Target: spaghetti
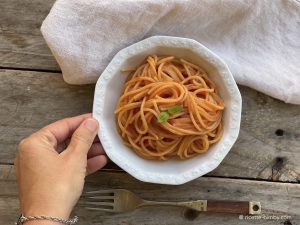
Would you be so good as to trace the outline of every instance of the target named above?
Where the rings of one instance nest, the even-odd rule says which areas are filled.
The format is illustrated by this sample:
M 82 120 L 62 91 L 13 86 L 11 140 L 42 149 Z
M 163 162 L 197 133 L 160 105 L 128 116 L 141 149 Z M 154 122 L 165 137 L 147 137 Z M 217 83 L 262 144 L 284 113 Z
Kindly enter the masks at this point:
M 125 144 L 135 151 L 137 154 L 146 159 L 166 160 L 172 157 L 176 156 L 183 160 L 208 151 L 210 145 L 219 141 L 222 136 L 223 131 L 222 118 L 222 112 L 224 108 L 224 104 L 218 93 L 216 85 L 209 78 L 205 71 L 198 66 L 182 59 L 178 59 L 173 56 L 161 57 L 155 55 L 147 57 L 146 62 L 130 73 L 116 108 L 115 113 L 118 130 Z

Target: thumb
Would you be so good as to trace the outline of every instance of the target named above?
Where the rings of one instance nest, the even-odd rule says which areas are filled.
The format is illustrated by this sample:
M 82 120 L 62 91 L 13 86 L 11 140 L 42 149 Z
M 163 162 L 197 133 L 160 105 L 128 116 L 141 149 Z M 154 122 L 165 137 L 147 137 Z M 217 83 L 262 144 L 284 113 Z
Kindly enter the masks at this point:
M 75 131 L 72 136 L 71 139 L 69 146 L 67 147 L 67 151 L 71 152 L 77 155 L 82 155 L 86 157 L 89 150 L 93 143 L 95 137 L 99 128 L 99 124 L 98 124 L 97 120 L 96 120 L 92 118 L 87 118 L 89 119 L 84 120 L 81 124 Z

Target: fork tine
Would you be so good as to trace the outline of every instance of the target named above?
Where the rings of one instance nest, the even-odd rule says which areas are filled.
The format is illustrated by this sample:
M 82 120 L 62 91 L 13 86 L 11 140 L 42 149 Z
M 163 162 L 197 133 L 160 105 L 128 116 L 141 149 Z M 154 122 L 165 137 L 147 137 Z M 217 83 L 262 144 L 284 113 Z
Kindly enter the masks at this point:
M 114 195 L 114 191 L 112 190 L 99 190 L 95 191 L 91 191 L 84 193 L 87 194 L 104 194 L 102 195 L 107 194 Z
M 87 205 L 100 206 L 108 206 L 113 208 L 114 204 L 113 202 L 92 202 L 88 201 L 83 203 Z
M 85 208 L 85 209 L 90 210 L 98 211 L 109 212 L 114 212 L 113 209 L 100 208 L 86 207 Z
M 85 198 L 92 199 L 107 200 L 114 200 L 115 196 L 85 196 Z

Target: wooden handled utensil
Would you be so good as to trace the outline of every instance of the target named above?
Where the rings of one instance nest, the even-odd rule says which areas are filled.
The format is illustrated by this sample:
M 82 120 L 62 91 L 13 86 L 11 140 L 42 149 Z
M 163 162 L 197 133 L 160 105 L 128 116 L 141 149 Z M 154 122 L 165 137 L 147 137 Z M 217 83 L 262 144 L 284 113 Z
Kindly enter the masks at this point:
M 110 212 L 127 212 L 132 211 L 138 207 L 154 205 L 163 205 L 174 206 L 187 207 L 187 208 L 199 211 L 208 212 L 232 213 L 243 214 L 261 214 L 261 207 L 260 202 L 250 201 L 232 201 L 204 200 L 200 200 L 179 202 L 159 201 L 151 201 L 142 199 L 136 195 L 132 192 L 124 189 L 112 189 L 110 190 L 101 190 L 88 192 L 84 194 L 85 199 L 84 203 L 87 209 L 94 210 Z

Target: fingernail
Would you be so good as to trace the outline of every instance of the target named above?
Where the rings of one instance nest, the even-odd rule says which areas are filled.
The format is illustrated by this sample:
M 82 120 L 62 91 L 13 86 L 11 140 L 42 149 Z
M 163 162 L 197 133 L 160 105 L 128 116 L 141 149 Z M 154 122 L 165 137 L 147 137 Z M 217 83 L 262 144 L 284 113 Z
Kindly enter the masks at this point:
M 98 122 L 94 119 L 88 119 L 84 122 L 84 126 L 91 131 L 94 132 L 98 129 Z

